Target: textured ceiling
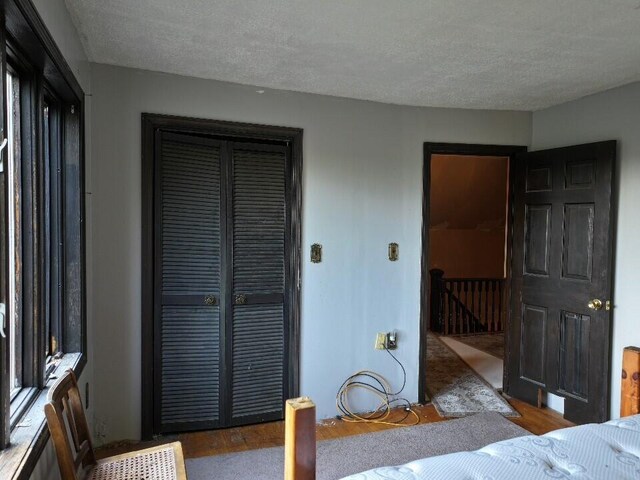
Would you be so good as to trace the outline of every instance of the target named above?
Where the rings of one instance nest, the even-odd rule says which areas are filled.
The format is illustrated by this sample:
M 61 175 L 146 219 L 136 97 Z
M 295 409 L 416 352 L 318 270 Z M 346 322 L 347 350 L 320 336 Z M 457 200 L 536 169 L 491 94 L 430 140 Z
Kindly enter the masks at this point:
M 91 61 L 259 86 L 410 105 L 427 106 L 536 110 L 640 79 L 640 0 L 236 0 L 65 0 Z

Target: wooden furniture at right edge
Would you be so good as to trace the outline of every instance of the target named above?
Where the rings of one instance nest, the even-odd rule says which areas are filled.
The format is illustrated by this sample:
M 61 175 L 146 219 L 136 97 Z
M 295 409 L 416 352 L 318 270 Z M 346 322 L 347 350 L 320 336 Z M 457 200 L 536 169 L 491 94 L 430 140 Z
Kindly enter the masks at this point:
M 621 403 L 620 416 L 623 417 L 633 415 L 640 413 L 640 348 L 636 347 L 626 347 L 623 351 L 623 365 L 621 375 Z

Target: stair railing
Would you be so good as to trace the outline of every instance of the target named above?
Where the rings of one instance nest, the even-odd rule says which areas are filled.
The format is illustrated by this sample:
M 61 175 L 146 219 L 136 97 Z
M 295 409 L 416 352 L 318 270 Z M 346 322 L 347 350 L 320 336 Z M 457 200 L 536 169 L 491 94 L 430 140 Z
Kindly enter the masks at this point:
M 431 331 L 444 335 L 454 335 L 488 333 L 503 332 L 503 316 L 504 278 L 444 278 L 444 271 L 439 269 L 432 269 L 430 273 L 431 277 L 431 320 L 430 325 Z

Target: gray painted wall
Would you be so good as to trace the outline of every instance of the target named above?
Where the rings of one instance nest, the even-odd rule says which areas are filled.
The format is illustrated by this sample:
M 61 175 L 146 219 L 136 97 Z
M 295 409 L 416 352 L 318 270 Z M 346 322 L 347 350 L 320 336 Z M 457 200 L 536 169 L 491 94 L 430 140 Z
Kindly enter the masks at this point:
M 94 348 L 96 388 L 96 433 L 102 441 L 139 437 L 141 406 L 140 238 L 141 230 L 141 112 L 148 112 L 297 127 L 304 128 L 302 332 L 301 392 L 317 401 L 319 418 L 335 416 L 335 394 L 342 381 L 356 370 L 373 369 L 385 375 L 397 389 L 401 381 L 401 371 L 385 353 L 373 350 L 375 332 L 396 329 L 399 333 L 398 357 L 405 364 L 409 378 L 404 394 L 412 401 L 417 401 L 422 177 L 422 147 L 424 141 L 518 144 L 530 144 L 531 114 L 525 113 L 416 108 L 272 90 L 259 95 L 253 87 L 101 65 L 92 65 L 93 121 L 93 245 L 95 340 Z M 319 264 L 309 263 L 309 245 L 316 242 L 323 244 L 324 260 Z M 399 242 L 400 261 L 388 262 L 387 243 Z M 360 402 L 359 407 L 370 407 L 375 404 Z
M 611 392 L 611 417 L 618 417 L 620 405 L 620 373 L 622 366 L 622 348 L 631 345 L 640 346 L 640 329 L 638 325 L 637 305 L 633 301 L 638 298 L 640 262 L 640 218 L 638 212 L 640 204 L 640 82 L 533 113 L 533 149 L 540 149 L 612 139 L 618 140 L 618 161 L 616 171 L 617 205 L 617 236 L 615 244 L 615 264 L 612 365 Z
M 377 369 L 397 385 L 401 374 L 383 354 L 372 349 L 375 331 L 393 329 L 400 331 L 398 356 L 405 363 L 409 376 L 406 394 L 413 401 L 417 396 L 422 148 L 422 141 L 529 144 L 532 128 L 534 149 L 615 138 L 620 141 L 618 172 L 618 222 L 612 392 L 612 415 L 617 417 L 620 391 L 618 377 L 622 346 L 640 343 L 640 331 L 634 326 L 633 305 L 639 267 L 640 227 L 634 208 L 640 204 L 640 137 L 636 134 L 640 118 L 640 84 L 631 85 L 532 114 L 518 113 L 404 107 L 278 91 L 256 94 L 258 88 L 98 65 L 90 68 L 62 0 L 33 0 L 86 92 L 95 94 L 95 102 L 87 101 L 87 191 L 88 227 L 89 363 L 80 381 L 91 381 L 93 402 L 88 415 L 96 418 L 97 442 L 140 437 L 140 115 L 142 111 L 300 127 L 305 129 L 304 160 L 304 193 L 302 351 L 302 392 L 316 399 L 320 418 L 334 415 L 333 395 L 344 377 L 361 368 Z M 32 478 L 58 478 L 54 454 L 49 444 Z M 317 266 L 308 263 L 308 246 L 316 241 L 324 245 L 325 261 Z M 393 241 L 400 243 L 400 262 L 386 261 L 386 243 Z

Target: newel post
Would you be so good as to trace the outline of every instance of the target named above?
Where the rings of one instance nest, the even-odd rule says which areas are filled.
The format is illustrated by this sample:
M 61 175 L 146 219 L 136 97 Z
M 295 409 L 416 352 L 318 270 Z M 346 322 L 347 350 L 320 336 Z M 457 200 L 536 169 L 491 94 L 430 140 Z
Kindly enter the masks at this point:
M 430 270 L 430 277 L 431 293 L 430 298 L 431 326 L 431 330 L 436 332 L 443 333 L 443 310 L 444 296 L 444 283 L 443 281 L 444 271 L 436 268 Z

